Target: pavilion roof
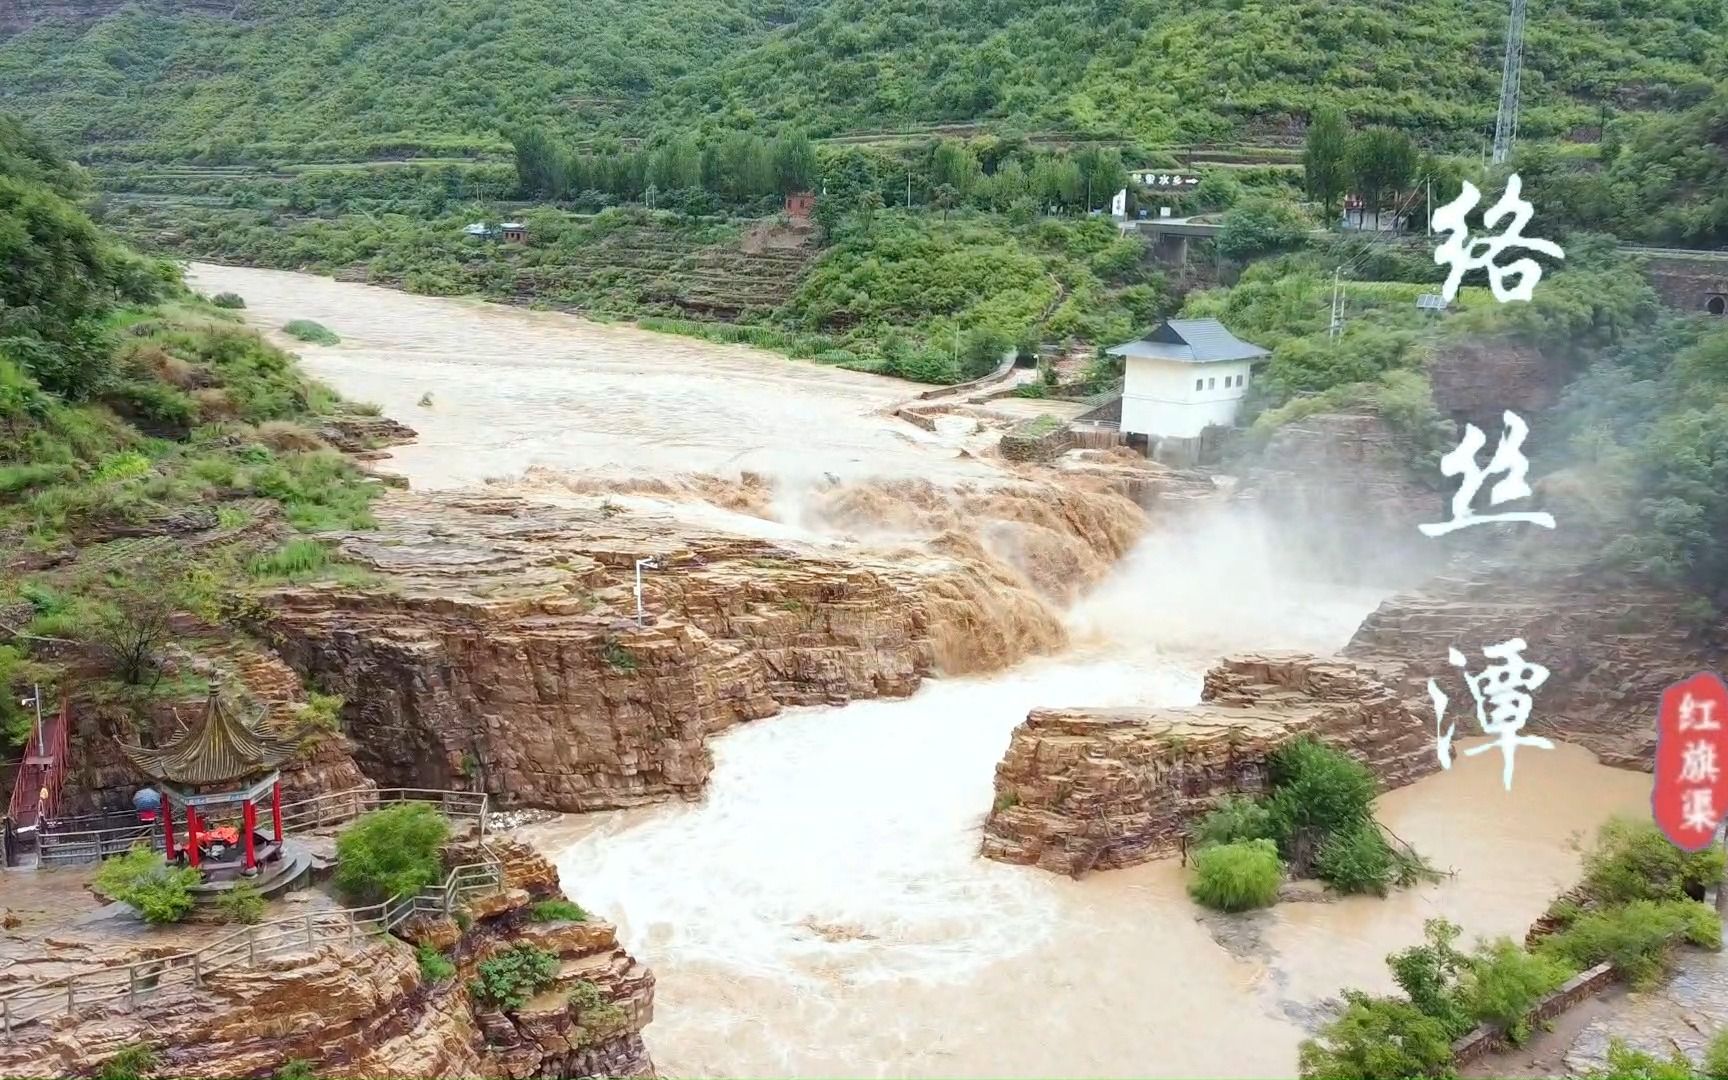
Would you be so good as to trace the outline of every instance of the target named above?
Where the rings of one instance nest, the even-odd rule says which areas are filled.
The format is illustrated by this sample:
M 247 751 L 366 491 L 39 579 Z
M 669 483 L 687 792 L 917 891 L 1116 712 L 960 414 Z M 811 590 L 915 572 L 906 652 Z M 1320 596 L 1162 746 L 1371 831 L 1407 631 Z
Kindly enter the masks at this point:
M 186 728 L 161 747 L 152 749 L 121 743 L 121 750 L 137 769 L 156 780 L 195 787 L 237 780 L 275 767 L 294 756 L 299 749 L 300 737 L 285 737 L 245 721 L 212 686 L 204 723 L 196 729 Z

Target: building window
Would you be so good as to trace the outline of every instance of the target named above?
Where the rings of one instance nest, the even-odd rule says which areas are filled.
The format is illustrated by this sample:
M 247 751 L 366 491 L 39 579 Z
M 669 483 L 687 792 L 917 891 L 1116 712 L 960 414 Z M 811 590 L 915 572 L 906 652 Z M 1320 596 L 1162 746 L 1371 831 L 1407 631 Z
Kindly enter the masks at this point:
M 1202 390 L 1204 388 L 1203 384 L 1204 380 L 1197 378 L 1195 387 L 1196 391 Z
M 1213 389 L 1215 386 L 1215 378 L 1209 378 L 1207 381 L 1207 389 Z
M 1235 381 L 1236 386 L 1240 387 L 1244 385 L 1244 375 L 1238 374 Z

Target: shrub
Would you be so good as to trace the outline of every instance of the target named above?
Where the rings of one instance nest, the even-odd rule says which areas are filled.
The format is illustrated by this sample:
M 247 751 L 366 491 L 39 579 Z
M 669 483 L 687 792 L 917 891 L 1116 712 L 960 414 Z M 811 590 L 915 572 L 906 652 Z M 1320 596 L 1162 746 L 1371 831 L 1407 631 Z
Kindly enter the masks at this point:
M 195 902 L 190 890 L 202 880 L 199 872 L 188 867 L 170 867 L 161 855 L 147 847 L 138 846 L 125 855 L 103 862 L 92 887 L 101 895 L 128 904 L 152 925 L 179 922 L 191 912 Z
M 374 811 L 363 816 L 338 836 L 335 884 L 356 903 L 373 903 L 399 896 L 415 894 L 439 881 L 442 871 L 439 850 L 450 832 L 447 822 L 425 803 L 410 803 Z
M 1472 1018 L 1459 999 L 1457 980 L 1469 960 L 1453 946 L 1461 931 L 1459 926 L 1444 918 L 1427 920 L 1424 924 L 1424 943 L 1393 954 L 1386 959 L 1395 981 L 1418 1010 L 1440 1022 L 1452 1038 L 1462 1034 L 1472 1025 Z
M 321 324 L 311 320 L 297 319 L 285 324 L 282 329 L 287 334 L 299 340 L 320 345 L 334 345 L 340 342 L 339 336 Z
M 1273 838 L 1272 823 L 1269 811 L 1260 801 L 1244 796 L 1225 796 L 1195 827 L 1192 834 L 1194 846 L 1201 847 L 1214 844 L 1228 844 L 1240 841 Z
M 132 1044 L 122 1048 L 106 1061 L 96 1075 L 96 1080 L 142 1080 L 156 1069 L 160 1063 L 159 1055 L 152 1047 L 141 1044 Z
M 1235 912 L 1269 905 L 1274 902 L 1283 879 L 1283 870 L 1273 841 L 1261 839 L 1209 846 L 1202 849 L 1194 855 L 1195 878 L 1189 883 L 1189 892 L 1197 902 L 1220 911 Z
M 1402 999 L 1387 997 L 1370 997 L 1358 991 L 1346 991 L 1347 1008 L 1340 1017 L 1322 1027 L 1316 1038 L 1303 1041 L 1299 1049 L 1300 1075 L 1307 1080 L 1405 1080 L 1412 1077 L 1439 1077 L 1451 1074 L 1451 1036 L 1443 1024 Z
M 1314 860 L 1314 872 L 1318 878 L 1342 892 L 1349 893 L 1368 893 L 1381 896 L 1386 894 L 1396 874 L 1396 860 L 1393 852 L 1372 819 L 1364 819 L 1326 837 L 1319 847 Z
M 1608 905 L 1642 899 L 1653 900 L 1700 899 L 1708 885 L 1723 879 L 1725 856 L 1721 848 L 1713 845 L 1691 854 L 1673 845 L 1650 819 L 1616 818 L 1602 824 L 1593 847 L 1585 856 L 1583 886 L 1592 898 Z
M 1367 768 L 1343 753 L 1308 738 L 1292 742 L 1272 753 L 1269 763 L 1273 794 L 1267 805 L 1282 855 L 1301 871 L 1305 870 L 1314 852 L 1331 834 L 1346 832 L 1371 818 L 1371 807 L 1376 791 L 1374 778 Z
M 615 637 L 608 637 L 604 640 L 601 652 L 601 657 L 608 665 L 616 670 L 624 672 L 633 672 L 637 666 L 637 662 L 633 655 L 626 650 Z
M 567 998 L 568 1002 L 576 1011 L 576 1021 L 579 1027 L 578 1044 L 591 1043 L 597 1035 L 611 1031 L 626 1019 L 625 1011 L 617 1005 L 606 1001 L 598 985 L 589 980 L 580 980 L 572 988 Z
M 265 908 L 265 900 L 254 883 L 247 881 L 239 881 L 219 896 L 215 905 L 225 921 L 246 924 L 255 924 L 261 921 Z
M 441 982 L 454 977 L 456 970 L 455 965 L 439 950 L 427 943 L 417 949 L 417 959 L 423 981 L 430 984 Z
M 564 899 L 551 899 L 533 904 L 530 910 L 532 920 L 545 922 L 562 921 L 581 922 L 586 921 L 588 915 L 579 905 Z
M 557 954 L 527 943 L 518 943 L 509 949 L 481 962 L 477 969 L 477 977 L 469 982 L 470 992 L 482 1002 L 507 1011 L 518 1009 L 530 998 L 554 982 L 560 969 Z
M 304 1059 L 295 1058 L 288 1061 L 272 1073 L 272 1080 L 316 1080 L 311 1063 Z
M 221 292 L 212 297 L 211 303 L 218 308 L 236 310 L 246 308 L 245 300 L 238 294 L 231 292 Z
M 1460 984 L 1461 999 L 1470 1016 L 1478 1022 L 1492 1024 L 1507 1034 L 1514 1043 L 1522 1043 L 1529 1033 L 1528 1014 L 1539 999 L 1562 984 L 1574 972 L 1565 965 L 1550 957 L 1528 953 L 1509 939 L 1503 937 L 1479 948 L 1471 957 Z
M 1635 986 L 1647 986 L 1663 974 L 1671 948 L 1678 940 L 1712 949 L 1721 948 L 1721 923 L 1715 912 L 1697 902 L 1636 900 L 1622 906 L 1583 913 L 1568 927 L 1545 940 L 1537 950 L 1580 971 L 1605 961 L 1610 963 Z

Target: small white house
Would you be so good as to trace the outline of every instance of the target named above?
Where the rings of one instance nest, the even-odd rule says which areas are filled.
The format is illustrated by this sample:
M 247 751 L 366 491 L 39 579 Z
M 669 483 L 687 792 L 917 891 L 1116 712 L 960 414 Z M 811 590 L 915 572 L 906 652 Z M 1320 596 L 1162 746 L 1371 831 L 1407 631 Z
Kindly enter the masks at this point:
M 1105 350 L 1110 355 L 1125 358 L 1125 376 L 1119 429 L 1123 432 L 1158 437 L 1193 438 L 1209 425 L 1231 426 L 1253 375 L 1252 364 L 1270 355 L 1267 350 L 1238 339 L 1215 319 L 1167 320 L 1144 337 Z

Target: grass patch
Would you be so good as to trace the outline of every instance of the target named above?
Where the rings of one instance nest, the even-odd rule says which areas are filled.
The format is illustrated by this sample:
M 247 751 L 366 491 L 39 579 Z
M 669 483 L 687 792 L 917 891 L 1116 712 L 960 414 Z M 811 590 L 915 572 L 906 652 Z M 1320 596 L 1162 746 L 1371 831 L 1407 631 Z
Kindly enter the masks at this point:
M 295 339 L 309 343 L 328 346 L 338 344 L 341 340 L 339 336 L 321 324 L 311 320 L 297 319 L 289 322 L 282 327 L 283 331 Z
M 456 968 L 449 958 L 429 944 L 420 946 L 416 953 L 418 964 L 423 981 L 429 984 L 437 984 L 453 978 L 456 973 Z
M 608 637 L 602 646 L 601 657 L 607 664 L 615 670 L 625 672 L 634 672 L 638 666 L 635 657 L 625 649 L 615 637 Z
M 578 905 L 565 899 L 552 899 L 534 903 L 529 911 L 533 921 L 546 922 L 568 921 L 573 922 L 585 922 L 589 915 Z

